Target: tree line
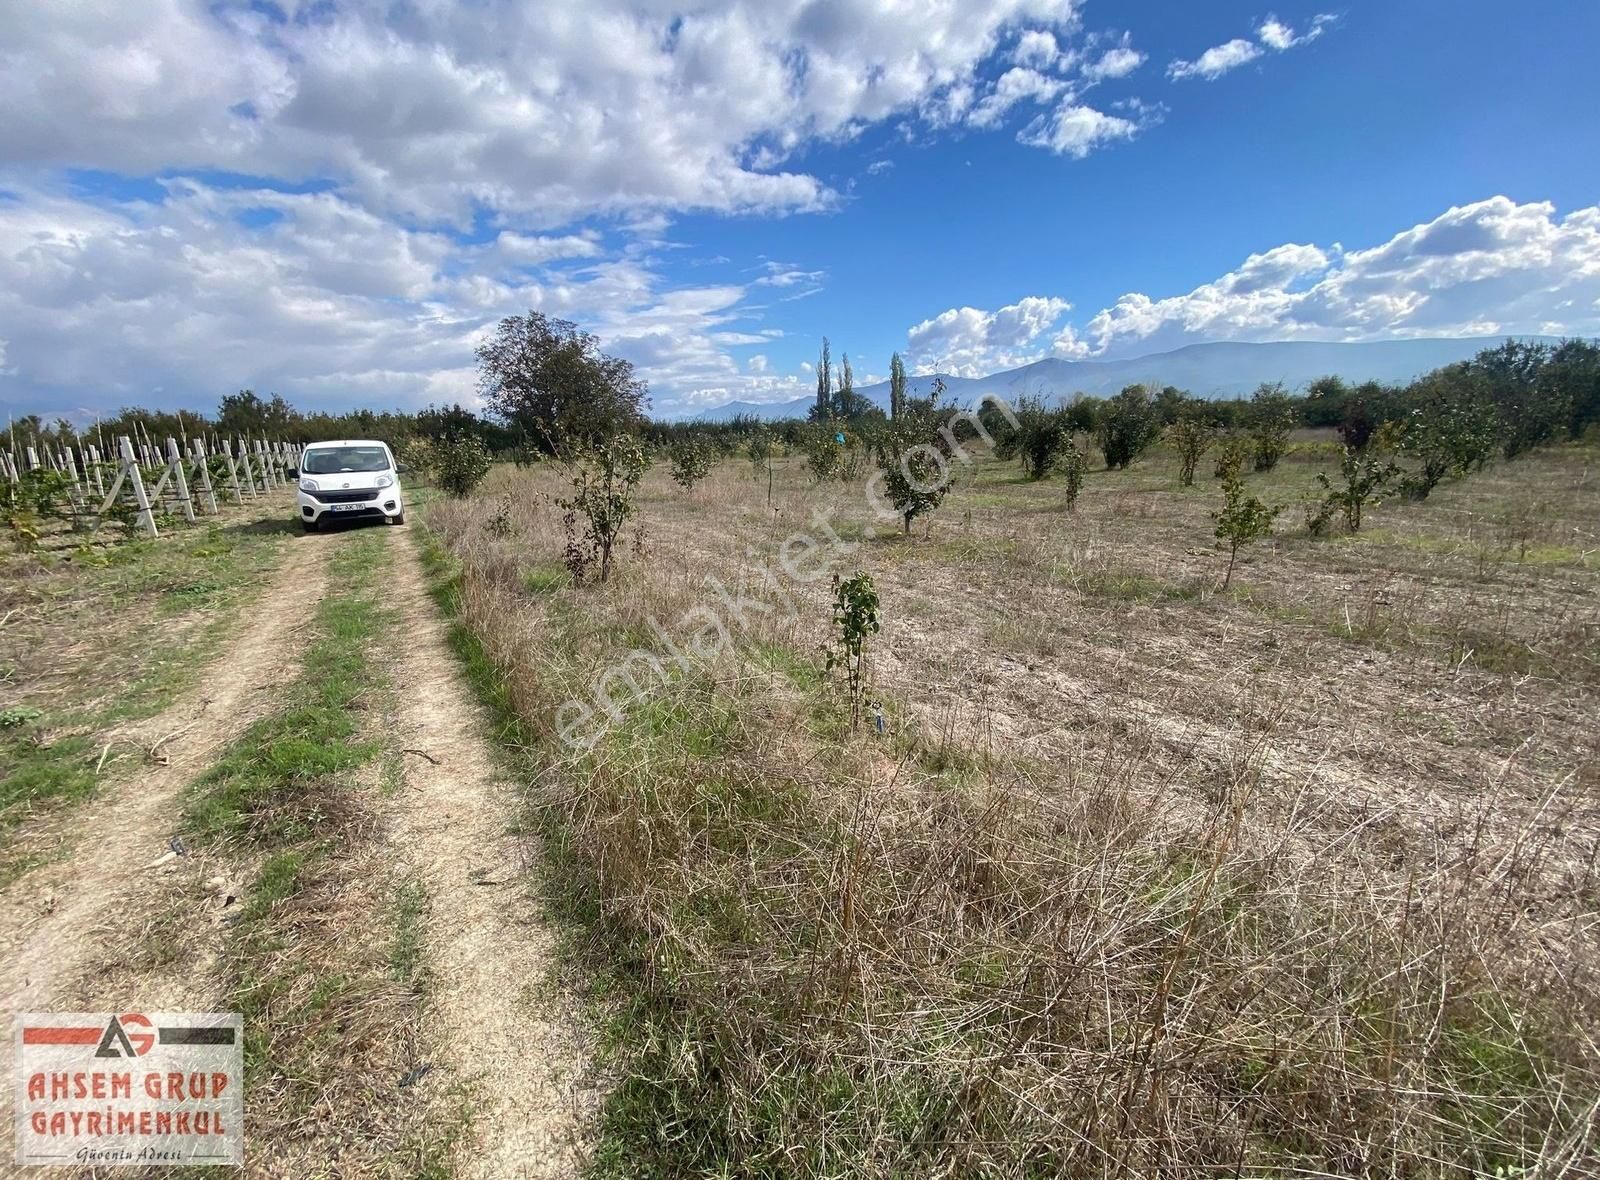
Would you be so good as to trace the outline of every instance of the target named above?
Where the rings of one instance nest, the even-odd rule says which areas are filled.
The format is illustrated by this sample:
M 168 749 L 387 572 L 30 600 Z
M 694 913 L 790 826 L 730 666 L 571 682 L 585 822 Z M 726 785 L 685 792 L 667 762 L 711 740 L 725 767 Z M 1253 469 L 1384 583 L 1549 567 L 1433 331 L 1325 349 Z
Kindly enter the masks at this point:
M 858 392 L 848 353 L 835 365 L 826 337 L 816 362 L 817 396 L 805 419 L 768 422 L 747 416 L 720 423 L 650 421 L 648 389 L 627 360 L 603 353 L 596 337 L 569 322 L 534 311 L 502 320 L 477 349 L 482 412 L 458 404 L 407 411 L 302 412 L 278 395 L 261 396 L 248 388 L 222 398 L 214 414 L 129 407 L 86 427 L 32 416 L 12 421 L 0 440 L 12 452 L 37 442 L 67 445 L 115 439 L 120 434 L 183 438 L 195 435 L 270 437 L 303 443 L 342 437 L 377 438 L 402 451 L 408 442 L 472 439 L 495 458 L 575 457 L 620 434 L 636 435 L 653 450 L 695 444 L 729 455 L 747 449 L 752 436 L 794 451 L 822 434 L 870 444 L 875 436 L 913 411 L 904 362 L 892 356 L 888 412 Z M 1256 469 L 1270 469 L 1294 428 L 1332 428 L 1359 453 L 1381 432 L 1418 458 L 1427 479 L 1437 480 L 1498 453 L 1509 458 L 1556 438 L 1578 436 L 1600 417 L 1600 342 L 1570 339 L 1557 345 L 1508 341 L 1400 386 L 1322 377 L 1297 396 L 1278 385 L 1263 385 L 1251 398 L 1201 398 L 1171 386 L 1131 385 L 1112 397 L 1020 398 L 1014 407 L 1025 428 L 1016 433 L 994 419 L 1007 448 L 1042 475 L 1054 464 L 1051 439 L 1062 433 L 1095 439 L 1111 468 L 1125 468 L 1163 435 L 1175 447 L 1192 478 L 1191 458 L 1213 438 L 1249 433 Z

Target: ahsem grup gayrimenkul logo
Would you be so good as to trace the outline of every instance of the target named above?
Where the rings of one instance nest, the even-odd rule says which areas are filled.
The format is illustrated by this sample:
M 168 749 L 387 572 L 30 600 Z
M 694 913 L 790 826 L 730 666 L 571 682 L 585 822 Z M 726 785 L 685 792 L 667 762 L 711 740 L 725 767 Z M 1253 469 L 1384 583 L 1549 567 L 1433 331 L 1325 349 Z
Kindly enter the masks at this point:
M 21 1165 L 182 1165 L 243 1163 L 242 1019 L 238 1013 L 27 1013 L 16 1017 L 16 1159 Z

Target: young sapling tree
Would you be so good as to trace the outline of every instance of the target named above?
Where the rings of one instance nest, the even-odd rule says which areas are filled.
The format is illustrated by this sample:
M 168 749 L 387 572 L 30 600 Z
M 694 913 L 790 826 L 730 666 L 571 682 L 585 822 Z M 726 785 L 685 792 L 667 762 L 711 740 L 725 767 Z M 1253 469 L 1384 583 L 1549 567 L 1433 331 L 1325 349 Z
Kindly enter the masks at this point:
M 1224 481 L 1224 506 L 1211 515 L 1216 522 L 1215 536 L 1229 545 L 1229 559 L 1221 589 L 1226 590 L 1230 584 L 1238 553 L 1242 547 L 1270 533 L 1273 521 L 1281 510 L 1280 506 L 1270 506 L 1246 491 L 1242 480 L 1237 474 Z

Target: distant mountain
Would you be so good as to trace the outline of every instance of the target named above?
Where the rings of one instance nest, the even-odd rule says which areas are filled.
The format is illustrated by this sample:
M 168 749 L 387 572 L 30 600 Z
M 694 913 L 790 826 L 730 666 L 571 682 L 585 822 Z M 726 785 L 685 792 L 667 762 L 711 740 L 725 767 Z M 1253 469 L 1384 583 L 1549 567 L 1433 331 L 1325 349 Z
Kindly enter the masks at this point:
M 1300 341 L 1260 343 L 1219 342 L 1194 344 L 1169 352 L 1116 361 L 1075 361 L 1051 358 L 981 378 L 944 377 L 949 398 L 968 405 L 981 393 L 995 393 L 1011 401 L 1028 394 L 1050 401 L 1070 400 L 1075 393 L 1108 396 L 1135 382 L 1175 386 L 1200 397 L 1239 397 L 1248 395 L 1264 382 L 1279 382 L 1296 391 L 1320 377 L 1334 374 L 1353 384 L 1371 380 L 1400 384 L 1438 367 L 1466 359 L 1501 342 L 1497 336 L 1338 343 Z M 698 421 L 727 422 L 741 415 L 771 421 L 805 416 L 816 399 L 810 396 L 768 405 L 737 401 L 699 414 Z M 856 391 L 883 407 L 887 407 L 889 385 L 885 381 Z M 911 379 L 913 396 L 926 396 L 932 376 Z M 1554 343 L 1555 337 L 1521 337 L 1526 340 Z

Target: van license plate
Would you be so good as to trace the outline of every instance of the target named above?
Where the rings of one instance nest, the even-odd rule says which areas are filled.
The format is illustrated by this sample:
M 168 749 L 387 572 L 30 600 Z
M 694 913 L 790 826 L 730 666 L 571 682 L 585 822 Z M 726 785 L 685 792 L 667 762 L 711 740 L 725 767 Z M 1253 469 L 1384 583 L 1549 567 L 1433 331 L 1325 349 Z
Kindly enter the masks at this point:
M 336 512 L 347 511 L 358 511 L 370 506 L 369 505 L 360 503 L 353 503 L 349 504 L 336 504 L 330 506 L 331 510 Z

